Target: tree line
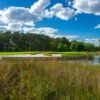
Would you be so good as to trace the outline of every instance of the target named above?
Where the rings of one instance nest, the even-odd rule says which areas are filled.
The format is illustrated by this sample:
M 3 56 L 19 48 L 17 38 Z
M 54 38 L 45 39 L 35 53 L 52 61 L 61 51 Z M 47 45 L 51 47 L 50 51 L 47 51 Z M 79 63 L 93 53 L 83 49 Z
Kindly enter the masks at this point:
M 13 33 L 9 31 L 6 32 L 2 32 L 1 30 L 0 35 L 0 51 L 8 51 L 6 52 L 10 51 L 8 52 L 17 51 L 97 51 L 99 50 L 99 46 L 97 47 L 96 48 L 93 44 L 89 43 L 81 42 L 74 40 L 70 41 L 64 37 L 58 38 L 54 38 L 41 34 L 26 33 L 14 32 Z

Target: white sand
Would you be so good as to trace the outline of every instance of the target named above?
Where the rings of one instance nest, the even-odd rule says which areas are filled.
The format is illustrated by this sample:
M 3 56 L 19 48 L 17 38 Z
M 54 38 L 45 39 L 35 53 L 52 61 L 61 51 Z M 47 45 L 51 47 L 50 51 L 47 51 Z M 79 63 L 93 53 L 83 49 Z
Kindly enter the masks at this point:
M 61 54 L 51 54 L 52 57 L 61 57 Z
M 2 57 L 0 55 L 0 60 L 2 60 Z
M 29 54 L 23 54 L 21 55 L 15 55 L 3 56 L 6 57 L 61 57 L 61 54 L 51 54 L 51 56 L 49 56 L 42 54 L 37 54 L 33 55 Z M 1 60 L 3 58 L 1 57 L 0 57 Z

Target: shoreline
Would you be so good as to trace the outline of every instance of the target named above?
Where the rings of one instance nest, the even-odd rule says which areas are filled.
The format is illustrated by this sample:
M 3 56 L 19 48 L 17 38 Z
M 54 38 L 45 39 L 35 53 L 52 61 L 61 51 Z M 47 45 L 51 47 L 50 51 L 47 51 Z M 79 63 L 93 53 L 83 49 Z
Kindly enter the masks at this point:
M 42 59 L 47 60 L 51 59 L 55 60 L 53 59 L 60 60 L 64 60 L 77 59 L 77 60 L 80 59 L 89 59 L 93 57 L 89 56 L 61 56 L 61 54 L 53 54 L 50 56 L 49 56 L 42 54 L 30 55 L 32 54 L 24 54 L 22 55 L 14 55 L 4 56 L 0 56 L 0 60 L 32 60 L 30 59 L 38 60 Z

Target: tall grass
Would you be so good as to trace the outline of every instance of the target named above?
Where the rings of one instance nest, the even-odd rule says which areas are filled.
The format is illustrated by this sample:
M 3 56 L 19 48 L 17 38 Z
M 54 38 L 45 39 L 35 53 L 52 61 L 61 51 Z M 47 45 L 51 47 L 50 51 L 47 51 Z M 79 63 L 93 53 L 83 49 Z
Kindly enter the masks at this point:
M 54 60 L 47 60 L 49 61 L 41 60 L 35 61 L 31 60 L 27 61 L 26 60 L 18 61 L 1 61 L 0 64 L 0 100 L 100 100 L 100 67 L 98 66 L 88 65 L 84 65 L 77 63 L 79 62 L 75 62 L 61 61 L 57 61 L 56 59 Z

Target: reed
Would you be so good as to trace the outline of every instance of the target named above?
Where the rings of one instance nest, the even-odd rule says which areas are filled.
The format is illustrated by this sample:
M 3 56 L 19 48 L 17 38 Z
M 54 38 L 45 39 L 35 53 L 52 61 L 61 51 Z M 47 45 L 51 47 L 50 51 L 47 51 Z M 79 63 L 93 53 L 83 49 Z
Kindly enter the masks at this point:
M 50 60 L 47 61 L 43 60 L 36 60 L 38 61 L 30 60 L 26 61 L 28 60 L 14 61 L 16 60 L 10 61 L 1 61 L 0 64 L 0 100 L 100 100 L 100 66 L 92 65 L 89 64 L 85 65 L 78 63 L 78 61 L 73 62 L 65 61 L 59 61 L 50 59 Z

